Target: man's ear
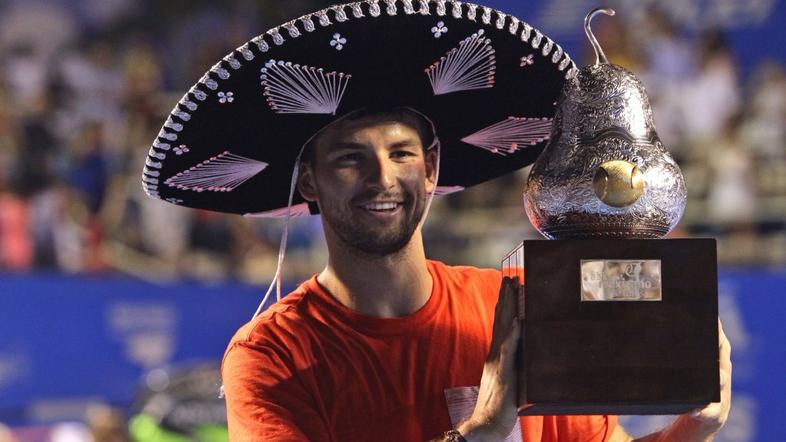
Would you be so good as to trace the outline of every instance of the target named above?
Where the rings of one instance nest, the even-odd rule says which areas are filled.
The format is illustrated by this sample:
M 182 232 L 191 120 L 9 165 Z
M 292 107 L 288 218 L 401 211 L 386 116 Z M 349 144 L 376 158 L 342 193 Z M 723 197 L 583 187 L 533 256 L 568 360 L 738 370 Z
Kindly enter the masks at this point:
M 427 193 L 432 192 L 436 183 L 438 153 L 438 149 L 433 148 L 426 151 L 424 159 L 425 160 L 426 174 L 426 182 L 425 189 Z
M 314 202 L 317 198 L 316 187 L 315 185 L 312 165 L 308 162 L 301 162 L 299 166 L 299 172 L 296 186 L 298 191 L 305 200 L 309 202 Z

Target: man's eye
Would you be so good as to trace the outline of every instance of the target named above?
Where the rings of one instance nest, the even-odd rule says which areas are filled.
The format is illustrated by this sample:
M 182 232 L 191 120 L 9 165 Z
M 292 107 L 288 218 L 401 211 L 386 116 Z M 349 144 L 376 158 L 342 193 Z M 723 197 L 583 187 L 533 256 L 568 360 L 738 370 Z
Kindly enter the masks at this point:
M 395 158 L 401 158 L 414 156 L 417 155 L 413 152 L 405 150 L 399 150 L 391 153 L 391 156 Z
M 336 161 L 343 162 L 354 162 L 362 160 L 362 155 L 358 153 L 350 153 L 339 156 Z

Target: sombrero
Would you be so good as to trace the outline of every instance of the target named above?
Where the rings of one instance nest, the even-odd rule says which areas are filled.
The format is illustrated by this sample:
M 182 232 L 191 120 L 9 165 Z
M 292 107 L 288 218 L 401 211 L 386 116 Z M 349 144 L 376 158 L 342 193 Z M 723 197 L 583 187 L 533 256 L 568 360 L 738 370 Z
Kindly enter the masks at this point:
M 429 117 L 441 142 L 441 166 L 437 194 L 451 193 L 522 168 L 536 160 L 549 137 L 556 102 L 564 80 L 575 73 L 575 65 L 559 45 L 522 20 L 487 7 L 447 0 L 369 0 L 330 7 L 275 27 L 244 44 L 215 64 L 177 103 L 151 147 L 143 173 L 143 189 L 150 196 L 188 207 L 259 216 L 282 216 L 287 210 L 293 166 L 305 143 L 322 128 L 342 116 L 364 107 L 409 107 Z M 296 194 L 289 214 L 309 215 L 309 206 Z

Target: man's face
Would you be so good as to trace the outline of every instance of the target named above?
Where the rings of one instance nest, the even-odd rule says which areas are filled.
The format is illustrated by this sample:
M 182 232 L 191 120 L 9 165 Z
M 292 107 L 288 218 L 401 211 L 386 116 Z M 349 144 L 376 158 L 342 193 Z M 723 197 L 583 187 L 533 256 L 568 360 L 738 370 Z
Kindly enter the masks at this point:
M 397 252 L 407 244 L 416 230 L 424 211 L 427 196 L 434 184 L 436 153 L 425 154 L 419 134 L 413 126 L 403 122 L 380 120 L 362 119 L 343 123 L 334 128 L 328 128 L 316 141 L 311 163 L 305 167 L 301 182 L 307 185 L 299 187 L 306 198 L 316 199 L 326 226 L 346 246 L 370 254 L 382 256 Z

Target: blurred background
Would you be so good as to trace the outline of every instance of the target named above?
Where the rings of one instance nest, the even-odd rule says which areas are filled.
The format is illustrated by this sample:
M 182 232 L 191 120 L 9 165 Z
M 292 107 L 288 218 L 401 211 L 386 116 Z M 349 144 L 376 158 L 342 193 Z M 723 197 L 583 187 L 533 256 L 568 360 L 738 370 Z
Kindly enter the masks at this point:
M 0 0 L 0 441 L 165 441 L 226 439 L 217 368 L 229 337 L 252 314 L 274 272 L 281 223 L 186 209 L 147 198 L 141 190 L 141 171 L 147 151 L 169 111 L 184 93 L 219 58 L 270 27 L 333 3 L 313 0 L 169 0 Z M 786 32 L 786 0 L 681 0 L 659 1 L 609 0 L 601 4 L 618 10 L 615 18 L 599 17 L 593 27 L 610 60 L 639 74 L 651 98 L 658 134 L 682 167 L 690 194 L 685 216 L 673 236 L 713 237 L 718 239 L 721 315 L 734 350 L 734 397 L 731 420 L 716 441 L 780 441 L 786 416 L 786 329 L 782 324 L 786 303 Z M 521 193 L 528 170 L 435 201 L 425 232 L 428 256 L 451 263 L 493 266 L 521 239 L 538 237 L 524 215 Z M 487 0 L 485 4 L 522 18 L 554 39 L 582 66 L 593 56 L 580 27 L 585 13 L 601 2 L 574 0 Z M 284 276 L 288 288 L 321 269 L 326 259 L 318 217 L 293 221 Z M 622 422 L 638 435 L 671 419 L 660 417 L 626 417 Z

